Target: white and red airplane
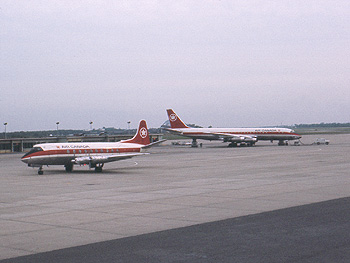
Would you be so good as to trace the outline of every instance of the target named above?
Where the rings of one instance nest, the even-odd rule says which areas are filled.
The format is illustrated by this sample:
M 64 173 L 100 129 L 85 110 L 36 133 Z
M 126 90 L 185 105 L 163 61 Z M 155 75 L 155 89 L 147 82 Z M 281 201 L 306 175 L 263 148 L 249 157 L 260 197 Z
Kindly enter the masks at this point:
M 236 146 L 239 144 L 244 144 L 250 146 L 254 145 L 258 140 L 269 140 L 273 143 L 273 140 L 278 140 L 280 145 L 286 145 L 288 140 L 296 140 L 301 138 L 300 134 L 296 134 L 294 130 L 289 129 L 285 128 L 192 128 L 187 126 L 172 109 L 167 109 L 167 112 L 171 128 L 166 128 L 169 132 L 191 138 L 193 139 L 192 144 L 193 148 L 197 146 L 197 139 L 212 140 L 221 140 L 225 142 L 230 142 L 229 146 Z
M 64 165 L 67 172 L 72 172 L 74 164 L 82 165 L 87 164 L 91 168 L 95 168 L 95 172 L 101 172 L 104 164 L 110 162 L 127 159 L 132 157 L 147 154 L 142 152 L 142 150 L 165 140 L 161 140 L 150 144 L 149 134 L 145 120 L 141 120 L 136 135 L 131 139 L 125 140 L 118 142 L 94 142 L 86 143 L 82 142 L 76 143 L 55 143 L 37 144 L 27 153 L 20 159 L 31 167 L 39 167 L 38 174 L 43 174 L 43 165 Z

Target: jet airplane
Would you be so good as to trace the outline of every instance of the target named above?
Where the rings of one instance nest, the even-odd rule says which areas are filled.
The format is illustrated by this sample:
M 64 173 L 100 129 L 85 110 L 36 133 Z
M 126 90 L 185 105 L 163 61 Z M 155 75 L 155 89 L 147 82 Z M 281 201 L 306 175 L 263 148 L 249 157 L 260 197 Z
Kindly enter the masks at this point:
M 171 128 L 165 128 L 171 133 L 187 137 L 192 138 L 192 147 L 197 147 L 197 139 L 210 140 L 221 140 L 224 142 L 230 142 L 229 146 L 232 147 L 238 146 L 238 144 L 251 146 L 255 144 L 258 140 L 270 140 L 272 143 L 275 139 L 279 141 L 278 145 L 284 145 L 288 144 L 287 140 L 296 140 L 301 138 L 301 136 L 291 129 L 283 128 L 192 128 L 186 125 L 175 112 L 171 109 L 167 109 L 168 118 L 170 123 Z

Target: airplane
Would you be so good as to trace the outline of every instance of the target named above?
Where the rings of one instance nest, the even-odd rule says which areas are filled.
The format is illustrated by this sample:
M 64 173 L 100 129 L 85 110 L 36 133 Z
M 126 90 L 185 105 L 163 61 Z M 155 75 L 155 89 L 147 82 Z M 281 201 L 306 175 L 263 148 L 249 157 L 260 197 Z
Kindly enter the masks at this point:
M 174 134 L 192 138 L 192 147 L 198 147 L 197 139 L 210 140 L 221 140 L 224 142 L 230 142 L 229 147 L 234 147 L 241 145 L 253 146 L 257 141 L 262 140 L 270 140 L 272 143 L 274 139 L 279 141 L 278 145 L 287 145 L 289 140 L 296 140 L 301 138 L 300 134 L 296 134 L 294 130 L 285 128 L 194 128 L 188 127 L 172 109 L 167 109 L 168 118 L 170 123 L 171 128 L 166 128 L 164 129 Z
M 161 140 L 151 143 L 150 140 L 146 122 L 145 120 L 141 120 L 137 132 L 132 139 L 124 140 L 118 142 L 93 142 L 87 143 L 83 142 L 75 143 L 47 143 L 34 145 L 32 149 L 20 159 L 30 167 L 39 167 L 38 174 L 43 175 L 43 165 L 64 165 L 66 172 L 72 172 L 74 164 L 81 165 L 89 165 L 89 168 L 94 168 L 96 172 L 102 172 L 102 168 L 105 163 L 127 159 L 137 156 L 148 154 L 143 152 L 144 149 L 164 141 L 166 140 Z

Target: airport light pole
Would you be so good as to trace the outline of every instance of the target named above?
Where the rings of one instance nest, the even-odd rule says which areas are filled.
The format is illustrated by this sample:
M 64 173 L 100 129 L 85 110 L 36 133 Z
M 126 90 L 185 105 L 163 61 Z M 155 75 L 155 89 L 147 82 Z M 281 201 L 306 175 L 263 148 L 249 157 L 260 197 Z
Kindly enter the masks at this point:
M 128 126 L 128 130 L 127 133 L 129 133 L 130 129 L 130 125 L 131 121 L 129 121 L 127 122 Z
M 4 137 L 6 140 L 6 128 L 8 124 L 6 121 L 4 124 Z
M 93 122 L 91 121 L 89 122 L 90 126 L 90 130 L 92 130 L 92 126 Z
M 60 123 L 58 122 L 56 122 L 57 128 L 57 136 L 58 134 L 58 127 Z

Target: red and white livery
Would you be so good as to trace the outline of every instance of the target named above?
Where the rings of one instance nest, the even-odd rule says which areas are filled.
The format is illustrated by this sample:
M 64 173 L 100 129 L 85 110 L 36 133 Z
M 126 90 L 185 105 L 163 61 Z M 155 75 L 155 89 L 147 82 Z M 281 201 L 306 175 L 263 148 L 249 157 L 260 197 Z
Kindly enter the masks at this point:
M 287 140 L 296 140 L 301 138 L 300 134 L 296 134 L 294 130 L 289 129 L 285 128 L 192 128 L 187 126 L 172 109 L 167 109 L 168 118 L 170 123 L 171 128 L 166 128 L 169 132 L 191 138 L 193 139 L 192 146 L 197 147 L 197 139 L 212 140 L 221 140 L 225 142 L 230 142 L 229 146 L 236 146 L 239 144 L 244 144 L 250 146 L 254 145 L 258 140 L 271 140 L 269 141 L 278 140 L 280 145 L 285 145 Z
M 27 153 L 20 159 L 31 167 L 39 167 L 38 173 L 43 175 L 43 165 L 64 165 L 67 172 L 71 172 L 75 163 L 79 165 L 86 164 L 91 168 L 94 168 L 96 172 L 101 172 L 104 164 L 110 162 L 127 159 L 132 157 L 146 154 L 147 153 L 142 153 L 143 149 L 164 141 L 163 140 L 152 143 L 150 143 L 149 134 L 145 120 L 141 120 L 137 132 L 133 138 L 128 140 L 124 140 L 119 142 L 103 142 L 105 143 L 96 142 L 84 143 L 86 142 L 72 143 L 55 143 L 37 144 Z

